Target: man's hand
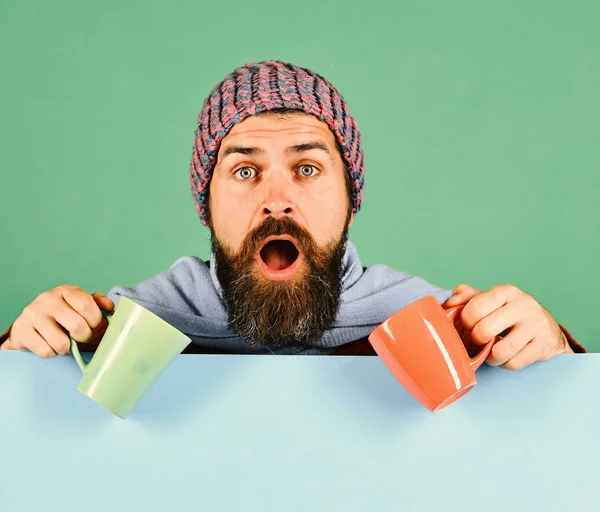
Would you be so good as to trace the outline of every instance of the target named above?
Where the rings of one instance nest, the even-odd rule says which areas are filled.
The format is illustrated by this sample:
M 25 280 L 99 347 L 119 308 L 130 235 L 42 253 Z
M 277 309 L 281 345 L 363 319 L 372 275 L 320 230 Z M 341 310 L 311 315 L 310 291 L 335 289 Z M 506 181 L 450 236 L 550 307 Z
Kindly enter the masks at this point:
M 454 288 L 452 297 L 443 305 L 447 308 L 465 304 L 460 319 L 465 329 L 470 332 L 470 338 L 476 345 L 482 345 L 495 336 L 502 336 L 494 345 L 486 362 L 491 365 L 513 370 L 521 369 L 537 361 L 549 360 L 556 355 L 573 352 L 562 330 L 549 312 L 545 309 L 531 296 L 512 285 L 502 285 L 483 292 L 462 283 Z
M 69 334 L 78 342 L 87 342 L 92 336 L 92 330 L 100 325 L 103 319 L 101 309 L 111 312 L 114 307 L 114 302 L 102 293 L 90 294 L 75 285 L 64 285 L 42 293 L 30 304 L 23 311 L 11 327 L 9 338 L 0 346 L 0 350 L 28 350 L 41 357 L 46 358 L 69 353 L 70 349 L 70 341 Z

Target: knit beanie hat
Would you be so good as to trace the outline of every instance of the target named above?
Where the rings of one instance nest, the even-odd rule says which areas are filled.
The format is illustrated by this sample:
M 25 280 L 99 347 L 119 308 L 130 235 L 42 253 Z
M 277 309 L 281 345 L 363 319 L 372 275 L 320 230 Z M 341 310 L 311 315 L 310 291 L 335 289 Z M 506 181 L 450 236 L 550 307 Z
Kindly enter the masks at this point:
M 277 60 L 246 64 L 234 70 L 215 86 L 205 100 L 197 121 L 190 170 L 190 183 L 197 211 L 203 224 L 207 225 L 208 194 L 209 186 L 221 141 L 235 124 L 250 116 L 274 109 L 294 109 L 314 115 L 328 125 L 342 150 L 342 156 L 352 184 L 352 204 L 354 214 L 361 208 L 364 180 L 364 163 L 360 133 L 343 97 L 331 83 L 321 76 L 307 69 Z

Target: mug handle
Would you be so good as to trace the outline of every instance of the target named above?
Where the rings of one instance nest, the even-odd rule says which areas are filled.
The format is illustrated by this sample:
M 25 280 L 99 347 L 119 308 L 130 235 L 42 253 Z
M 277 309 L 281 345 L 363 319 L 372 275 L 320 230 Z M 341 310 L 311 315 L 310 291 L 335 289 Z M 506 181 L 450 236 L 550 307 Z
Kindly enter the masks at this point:
M 80 352 L 76 341 L 69 335 L 71 343 L 71 351 L 78 365 L 84 374 L 89 363 L 85 362 L 85 361 L 82 357 Z M 100 309 L 104 318 L 109 322 L 114 314 L 101 309 Z
M 484 345 L 479 353 L 474 357 L 470 358 L 470 364 L 473 370 L 477 370 L 483 363 L 491 351 L 492 347 L 496 340 L 495 336 Z M 454 323 L 456 319 L 464 307 L 464 305 L 461 305 L 450 308 L 444 310 L 449 319 Z

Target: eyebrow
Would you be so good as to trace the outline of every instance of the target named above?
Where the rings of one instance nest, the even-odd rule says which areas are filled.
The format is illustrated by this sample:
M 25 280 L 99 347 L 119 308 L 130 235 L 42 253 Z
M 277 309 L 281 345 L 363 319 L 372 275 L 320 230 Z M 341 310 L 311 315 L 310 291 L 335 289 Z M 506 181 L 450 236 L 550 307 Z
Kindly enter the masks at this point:
M 262 149 L 254 147 L 230 146 L 225 149 L 221 158 L 224 159 L 229 156 L 233 154 L 240 154 L 248 156 L 252 156 L 264 153 Z
M 333 157 L 328 147 L 324 143 L 316 141 L 295 145 L 287 148 L 286 151 L 298 154 L 309 151 L 314 150 L 320 150 L 325 152 L 331 157 Z

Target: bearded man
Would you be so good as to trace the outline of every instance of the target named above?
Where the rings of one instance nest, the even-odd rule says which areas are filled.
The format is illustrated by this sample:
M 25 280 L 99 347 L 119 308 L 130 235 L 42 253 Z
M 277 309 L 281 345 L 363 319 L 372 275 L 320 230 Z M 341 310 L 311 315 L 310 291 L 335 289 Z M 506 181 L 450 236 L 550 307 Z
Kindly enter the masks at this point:
M 374 328 L 401 308 L 428 294 L 445 307 L 465 304 L 460 320 L 470 343 L 480 345 L 501 334 L 486 362 L 514 370 L 559 354 L 585 351 L 532 296 L 508 284 L 481 291 L 462 284 L 449 291 L 379 263 L 363 269 L 356 248 L 348 238 L 348 229 L 362 204 L 365 169 L 360 132 L 342 95 L 327 79 L 308 69 L 280 61 L 266 61 L 239 66 L 214 87 L 205 100 L 197 122 L 190 169 L 192 195 L 200 220 L 210 229 L 212 250 L 208 262 L 196 256 L 182 256 L 167 270 L 132 287 L 115 286 L 107 295 L 98 292 L 91 294 L 74 285 L 63 285 L 38 295 L 0 339 L 1 349 L 29 350 L 44 358 L 69 353 L 70 336 L 89 350 L 99 340 L 106 325 L 99 308 L 110 311 L 123 295 L 152 311 L 192 339 L 187 351 L 231 353 L 317 354 L 373 354 L 367 338 Z

